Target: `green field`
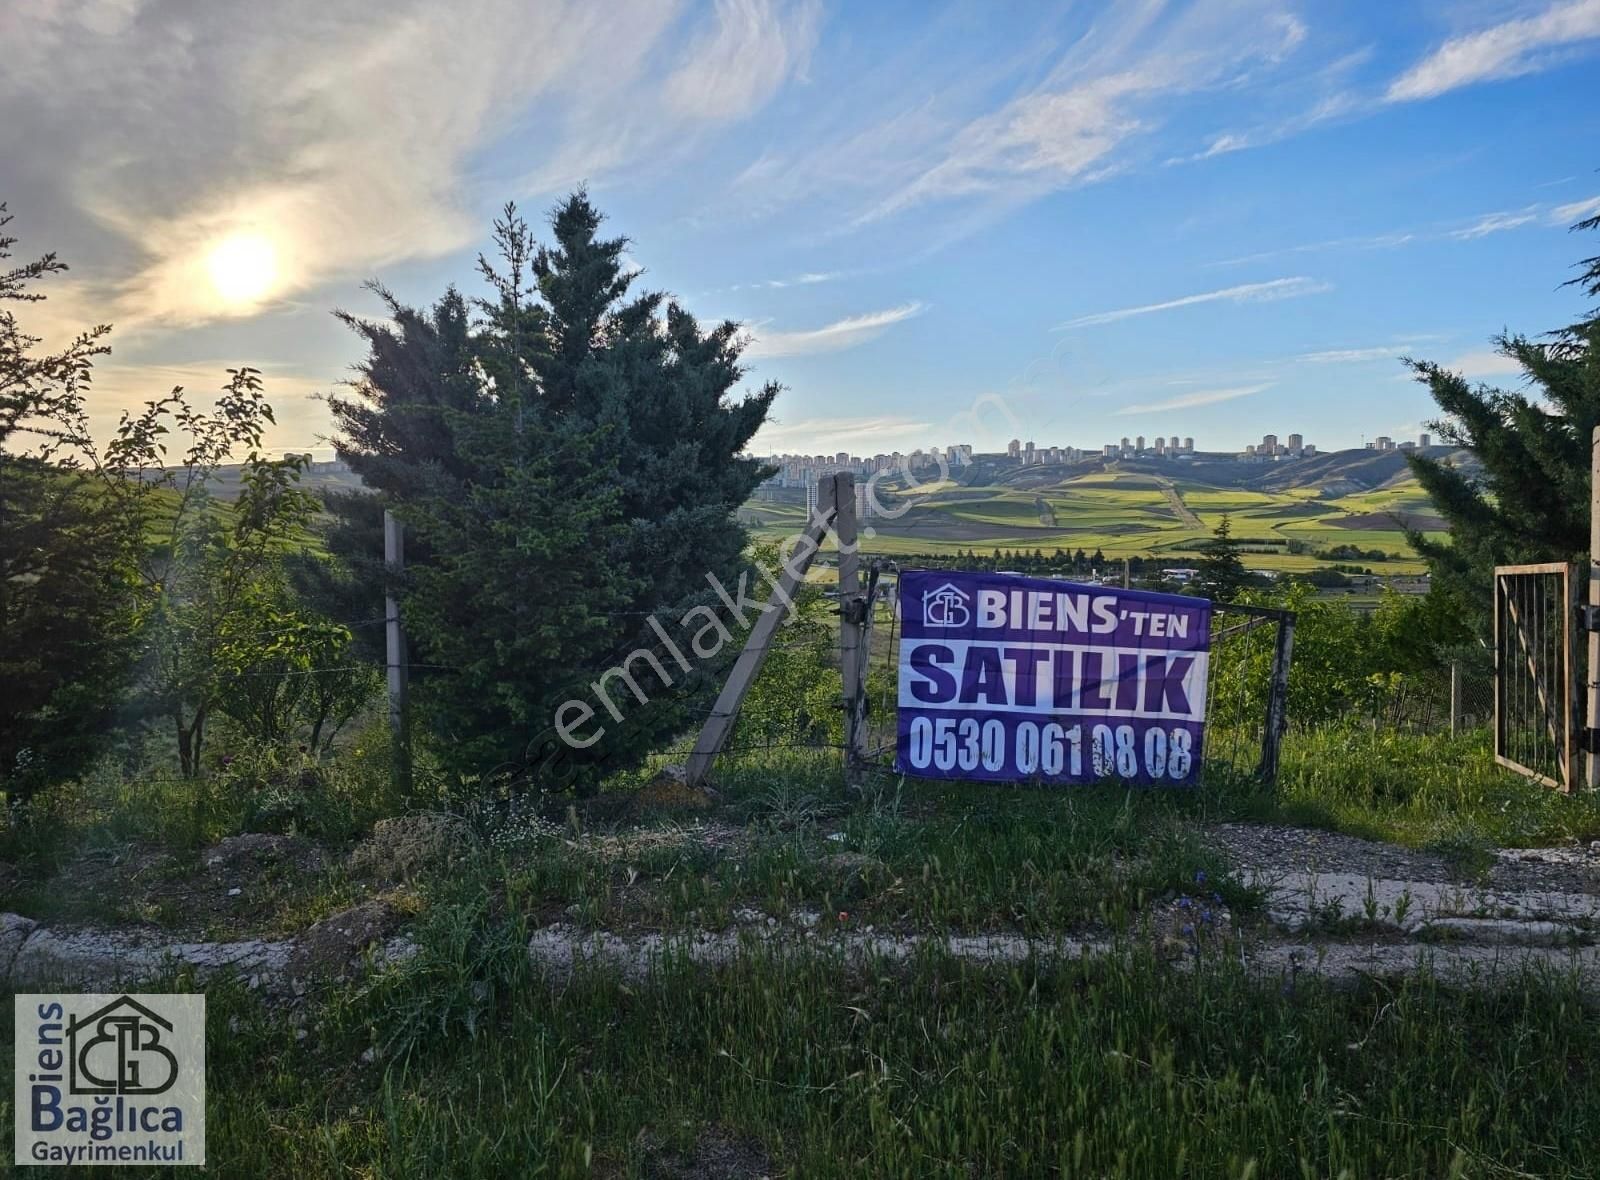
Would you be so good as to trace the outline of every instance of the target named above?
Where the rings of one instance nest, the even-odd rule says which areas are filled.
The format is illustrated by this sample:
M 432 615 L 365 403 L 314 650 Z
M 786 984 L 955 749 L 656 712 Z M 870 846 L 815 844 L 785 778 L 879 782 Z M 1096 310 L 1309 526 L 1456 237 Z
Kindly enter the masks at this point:
M 1102 551 L 1110 560 L 1136 556 L 1193 565 L 1197 547 L 1227 514 L 1235 537 L 1245 544 L 1247 566 L 1282 571 L 1305 571 L 1329 564 L 1314 554 L 1343 544 L 1385 552 L 1388 560 L 1356 559 L 1350 562 L 1393 574 L 1417 573 L 1424 567 L 1407 542 L 1402 522 L 1410 522 L 1437 536 L 1439 523 L 1422 488 L 1407 474 L 1376 488 L 1330 496 L 1327 486 L 1269 490 L 1214 485 L 1186 472 L 1174 478 L 1112 468 L 1108 470 L 1027 469 L 1027 487 L 1014 480 L 956 485 L 948 481 L 893 506 L 894 517 L 875 515 L 865 522 L 872 532 L 863 539 L 863 551 L 884 556 L 1021 549 Z M 799 531 L 804 525 L 804 505 L 793 491 L 794 502 L 751 501 L 742 514 L 759 540 L 774 541 Z M 1290 540 L 1306 543 L 1314 552 L 1289 553 Z M 1045 470 L 1060 477 L 1042 483 Z M 894 490 L 886 480 L 879 487 Z

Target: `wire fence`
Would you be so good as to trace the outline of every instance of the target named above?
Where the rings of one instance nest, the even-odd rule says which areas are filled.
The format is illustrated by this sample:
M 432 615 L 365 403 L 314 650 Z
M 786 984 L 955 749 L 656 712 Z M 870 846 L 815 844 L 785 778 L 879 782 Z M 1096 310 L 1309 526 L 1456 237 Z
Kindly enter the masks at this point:
M 1282 619 L 1233 612 L 1223 603 L 1214 610 L 1209 663 L 1206 729 L 1203 750 L 1203 773 L 1206 779 L 1248 777 L 1258 773 L 1264 756 L 1272 660 Z
M 1460 733 L 1490 726 L 1494 720 L 1494 689 L 1492 669 L 1464 661 L 1454 661 L 1449 664 L 1400 674 L 1380 692 L 1374 694 L 1363 710 L 1363 715 L 1373 729 L 1425 734 Z

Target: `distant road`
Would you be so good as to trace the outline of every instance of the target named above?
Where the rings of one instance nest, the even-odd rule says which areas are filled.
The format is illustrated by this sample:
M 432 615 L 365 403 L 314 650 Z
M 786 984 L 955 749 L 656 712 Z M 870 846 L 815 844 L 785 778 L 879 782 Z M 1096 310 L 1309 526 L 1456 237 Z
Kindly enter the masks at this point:
M 1171 480 L 1164 476 L 1152 475 L 1151 478 L 1155 480 L 1173 509 L 1183 523 L 1194 528 L 1204 528 L 1203 524 L 1196 514 L 1185 504 L 1178 490 Z

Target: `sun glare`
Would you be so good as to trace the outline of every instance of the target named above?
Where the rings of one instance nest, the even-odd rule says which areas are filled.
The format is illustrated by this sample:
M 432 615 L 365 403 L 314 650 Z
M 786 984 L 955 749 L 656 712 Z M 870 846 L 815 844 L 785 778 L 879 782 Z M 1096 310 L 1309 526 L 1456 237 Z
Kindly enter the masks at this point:
M 213 286 L 224 301 L 233 304 L 253 304 L 267 294 L 273 283 L 277 272 L 275 251 L 271 242 L 260 234 L 240 233 L 226 238 L 213 248 L 206 262 Z

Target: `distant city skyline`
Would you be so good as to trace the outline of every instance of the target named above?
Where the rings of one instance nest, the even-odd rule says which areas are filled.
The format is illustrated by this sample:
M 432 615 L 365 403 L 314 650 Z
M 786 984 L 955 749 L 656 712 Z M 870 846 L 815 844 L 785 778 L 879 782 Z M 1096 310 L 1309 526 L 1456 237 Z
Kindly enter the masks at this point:
M 1348 450 L 1407 451 L 1434 445 L 1433 434 L 1421 430 L 1412 440 L 1380 435 L 1356 447 L 1324 448 L 1295 431 L 1281 437 L 1270 432 L 1239 448 L 1210 448 L 1192 436 L 1127 436 L 1092 447 L 1065 443 L 1037 444 L 1031 440 L 1011 439 L 1004 448 L 987 450 L 970 443 L 933 444 L 904 450 L 876 451 L 869 454 L 823 448 L 815 451 L 751 453 L 755 457 L 780 465 L 779 481 L 790 482 L 818 472 L 852 469 L 861 474 L 897 469 L 904 462 L 914 467 L 924 461 L 930 465 L 942 461 L 952 468 L 964 467 L 977 459 L 1006 457 L 1024 466 L 1082 461 L 1086 459 L 1169 456 L 1184 459 L 1196 456 L 1234 455 L 1240 458 L 1265 459 L 1305 458 Z

